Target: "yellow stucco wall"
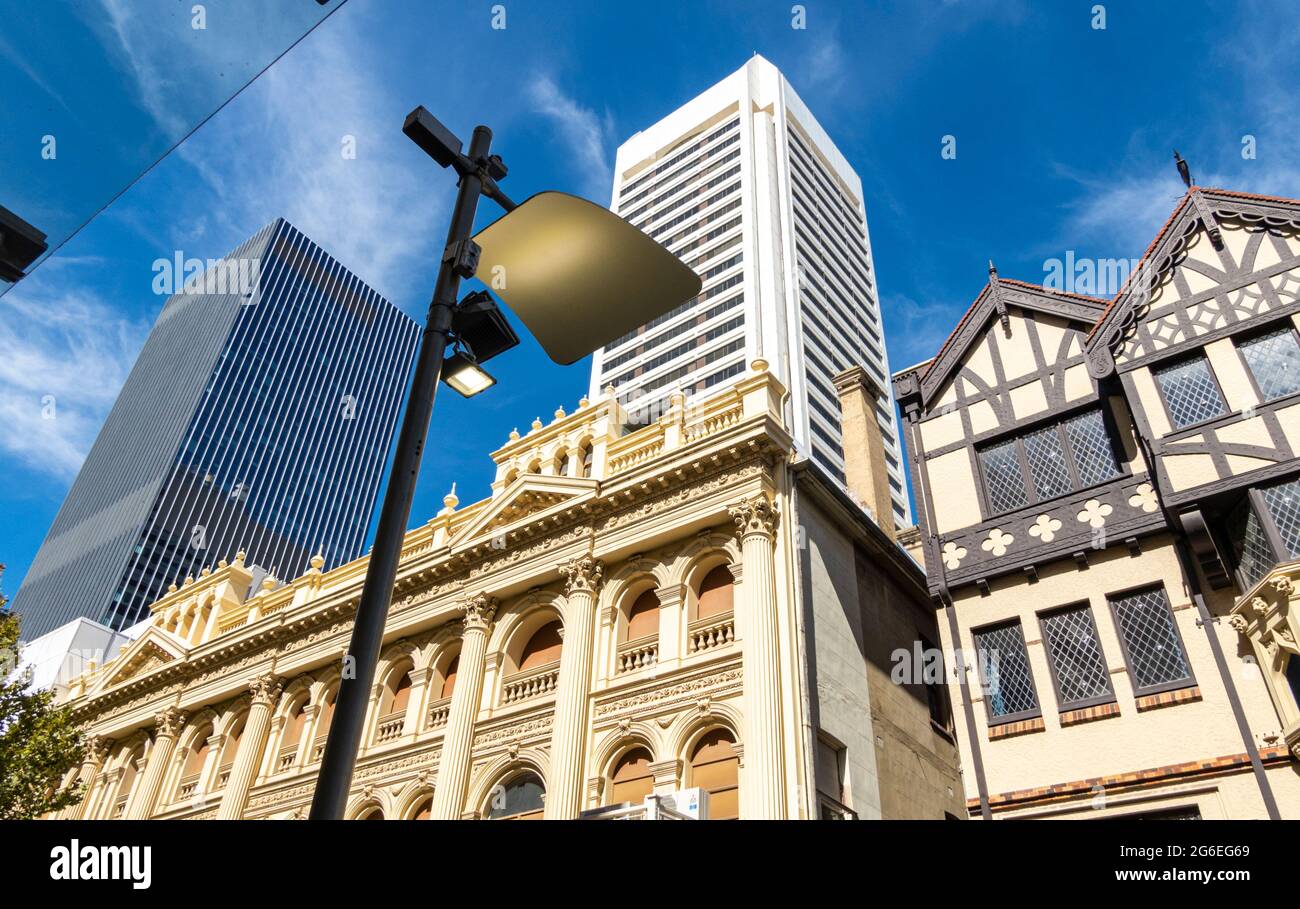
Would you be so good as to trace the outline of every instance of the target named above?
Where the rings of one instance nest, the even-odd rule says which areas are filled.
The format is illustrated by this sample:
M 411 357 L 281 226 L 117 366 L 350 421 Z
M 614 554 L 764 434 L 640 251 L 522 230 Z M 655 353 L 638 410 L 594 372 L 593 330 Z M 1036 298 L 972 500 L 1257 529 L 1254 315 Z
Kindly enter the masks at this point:
M 1021 622 L 1045 727 L 1044 731 L 989 741 L 986 706 L 981 699 L 973 706 L 991 795 L 1241 753 L 1244 749 L 1208 643 L 1184 585 L 1171 537 L 1162 536 L 1143 541 L 1141 555 L 1133 558 L 1125 546 L 1089 554 L 1090 568 L 1081 572 L 1071 559 L 1040 570 L 1037 584 L 1015 576 L 992 581 L 990 596 L 982 597 L 974 587 L 954 593 L 963 651 L 974 654 L 972 630 L 1015 617 Z M 1202 700 L 1139 712 L 1107 595 L 1154 583 L 1164 585 Z M 1062 727 L 1038 615 L 1045 610 L 1086 601 L 1090 606 L 1121 714 L 1085 724 Z M 1224 621 L 1215 626 L 1252 728 L 1261 736 L 1281 731 L 1262 676 L 1235 632 Z M 1242 790 L 1234 783 L 1224 790 L 1225 817 L 1260 816 L 1250 800 L 1253 782 Z M 967 767 L 971 766 L 964 715 L 956 709 L 956 721 Z M 1287 789 L 1289 816 L 1300 817 L 1300 786 Z M 966 774 L 967 797 L 977 797 L 974 775 Z M 949 685 L 954 704 L 961 705 L 961 688 Z M 940 622 L 946 648 L 951 646 L 946 622 Z M 971 690 L 972 697 L 981 698 L 978 682 Z

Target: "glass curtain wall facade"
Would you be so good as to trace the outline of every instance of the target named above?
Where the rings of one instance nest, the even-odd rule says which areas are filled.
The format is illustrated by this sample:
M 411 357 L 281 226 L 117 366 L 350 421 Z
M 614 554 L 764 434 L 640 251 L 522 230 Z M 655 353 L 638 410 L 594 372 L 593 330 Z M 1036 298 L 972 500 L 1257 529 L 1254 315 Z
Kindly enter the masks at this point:
M 84 615 L 119 629 L 136 623 L 168 587 L 244 550 L 249 563 L 284 579 L 303 573 L 318 552 L 329 569 L 361 555 L 418 336 L 417 325 L 282 218 L 277 220 L 169 298 L 14 600 L 14 609 L 22 614 L 25 640 Z

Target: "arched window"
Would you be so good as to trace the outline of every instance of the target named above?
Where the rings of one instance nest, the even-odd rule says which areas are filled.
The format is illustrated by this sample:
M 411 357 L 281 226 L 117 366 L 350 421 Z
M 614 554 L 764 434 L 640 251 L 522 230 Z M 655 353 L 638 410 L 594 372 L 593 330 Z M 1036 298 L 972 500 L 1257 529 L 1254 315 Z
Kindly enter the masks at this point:
M 307 698 L 304 697 L 299 703 L 292 708 L 286 718 L 281 739 L 279 755 L 277 757 L 276 769 L 287 769 L 293 765 L 304 730 L 306 719 L 306 710 Z
M 623 755 L 615 766 L 611 776 L 606 804 L 616 804 L 627 802 L 638 804 L 653 792 L 653 775 L 650 770 L 651 754 L 646 748 L 634 748 Z
M 567 476 L 571 460 L 569 454 L 566 452 L 560 456 L 556 463 L 555 471 L 557 476 Z
M 244 729 L 244 720 L 240 721 L 226 737 L 223 747 L 220 762 L 218 766 L 218 778 L 217 783 L 218 787 L 224 786 L 237 754 Z
M 432 799 L 426 799 L 417 809 L 412 816 L 412 820 L 427 820 L 431 817 Z
M 411 693 L 412 683 L 409 670 L 391 682 L 385 689 L 381 702 L 380 717 L 386 717 L 405 712 Z
M 539 474 L 541 471 L 541 460 L 536 459 L 528 465 L 526 472 L 530 474 Z
M 109 807 L 107 816 L 111 819 L 116 819 L 123 816 L 138 775 L 137 763 L 143 756 L 145 745 L 141 744 L 127 755 L 123 765 L 123 773 L 115 794 L 115 800 Z
M 556 620 L 541 627 L 533 634 L 521 652 L 519 667 L 521 671 L 550 664 L 560 659 L 562 649 L 561 622 Z
M 384 820 L 384 815 L 382 809 L 377 806 L 368 810 L 360 816 L 359 815 L 358 820 L 373 821 L 380 821 Z
M 519 475 L 518 469 L 511 468 L 505 475 L 504 482 L 507 486 L 515 480 Z
M 458 671 L 459 659 L 459 654 L 451 660 L 446 669 L 440 695 L 440 698 L 447 698 L 451 697 L 454 691 Z
M 698 594 L 697 618 L 701 619 L 714 616 L 733 612 L 733 591 L 734 579 L 727 565 L 719 565 L 708 572 L 701 581 Z
M 320 704 L 315 730 L 315 734 L 310 761 L 317 761 L 321 759 L 332 720 L 337 692 L 337 688 L 324 696 Z
M 494 789 L 490 797 L 487 814 L 488 819 L 538 820 L 542 818 L 545 787 L 540 777 L 536 773 L 528 772 L 515 777 L 504 785 Z
M 658 634 L 659 625 L 660 601 L 652 588 L 640 594 L 629 608 L 624 636 L 624 641 L 633 641 Z
M 204 767 L 210 747 L 208 741 L 210 737 L 210 730 L 206 730 L 195 738 L 187 755 L 182 774 L 182 782 L 189 777 L 198 775 Z
M 586 443 L 580 449 L 580 454 L 581 458 L 579 474 L 582 478 L 590 478 L 592 473 L 593 451 L 592 444 Z
M 739 759 L 735 749 L 735 739 L 729 731 L 719 728 L 707 732 L 696 744 L 690 759 L 690 786 L 706 789 L 709 793 L 709 819 L 735 819 L 739 817 Z
M 192 739 L 183 764 L 173 797 L 177 801 L 194 796 L 199 790 L 200 778 L 208 759 L 210 748 L 209 741 L 213 732 L 211 726 L 206 726 Z

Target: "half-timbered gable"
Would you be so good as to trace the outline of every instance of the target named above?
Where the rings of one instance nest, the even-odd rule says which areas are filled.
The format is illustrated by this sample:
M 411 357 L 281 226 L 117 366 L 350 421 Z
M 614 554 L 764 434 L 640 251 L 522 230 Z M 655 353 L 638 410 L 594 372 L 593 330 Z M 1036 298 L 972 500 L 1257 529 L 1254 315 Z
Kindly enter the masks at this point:
M 1031 570 L 1037 562 L 1095 548 L 1100 529 L 1129 536 L 1159 528 L 1160 521 L 1138 493 L 1146 484 L 1146 464 L 1133 438 L 1125 404 L 1117 393 L 1104 394 L 1088 373 L 1084 347 L 1087 334 L 1105 307 L 1102 301 L 999 278 L 994 274 L 937 358 L 900 376 L 895 388 L 909 417 L 910 443 L 923 463 L 934 510 L 922 509 L 923 521 L 933 520 L 934 556 L 944 563 L 948 584 L 960 584 L 1009 572 Z
M 1300 648 L 1300 621 L 1291 607 L 1300 577 L 1300 202 L 1191 187 L 1116 298 L 1108 303 L 998 278 L 996 272 L 934 359 L 895 375 L 895 391 L 906 418 L 913 485 L 930 590 L 942 612 L 941 637 L 956 670 L 949 695 L 962 706 L 955 723 L 968 771 L 968 809 L 985 817 L 1091 816 L 1280 817 L 1300 811 Z
M 1214 587 L 1227 586 L 1231 570 L 1245 571 L 1246 587 L 1263 556 L 1244 550 L 1249 522 L 1263 547 L 1274 550 L 1272 561 L 1297 555 L 1276 530 L 1278 525 L 1294 519 L 1290 513 L 1260 522 L 1250 515 L 1249 501 L 1267 512 L 1267 491 L 1296 472 L 1300 444 L 1300 202 L 1193 188 L 1183 200 L 1125 289 L 1089 338 L 1088 351 L 1092 373 L 1102 380 L 1117 374 L 1142 435 L 1149 441 L 1164 498 L 1192 534 L 1201 538 L 1201 562 Z

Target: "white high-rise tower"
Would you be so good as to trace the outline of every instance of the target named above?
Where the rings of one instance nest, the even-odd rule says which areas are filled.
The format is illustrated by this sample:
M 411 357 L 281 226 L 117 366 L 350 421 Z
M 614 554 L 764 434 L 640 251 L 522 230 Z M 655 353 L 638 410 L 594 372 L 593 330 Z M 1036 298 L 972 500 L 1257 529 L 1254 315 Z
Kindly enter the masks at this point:
M 716 392 L 756 357 L 764 357 L 791 391 L 789 416 L 799 447 L 843 482 L 844 472 L 838 397 L 831 376 L 854 364 L 864 367 L 883 391 L 877 414 L 884 438 L 895 521 L 901 527 L 911 523 L 860 179 L 773 64 L 756 55 L 746 65 L 618 148 L 611 208 L 658 241 L 701 274 L 704 289 L 697 298 L 595 353 L 590 394 L 613 385 L 635 423 L 663 413 L 667 397 L 678 387 L 694 399 Z

